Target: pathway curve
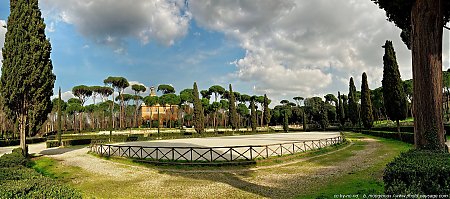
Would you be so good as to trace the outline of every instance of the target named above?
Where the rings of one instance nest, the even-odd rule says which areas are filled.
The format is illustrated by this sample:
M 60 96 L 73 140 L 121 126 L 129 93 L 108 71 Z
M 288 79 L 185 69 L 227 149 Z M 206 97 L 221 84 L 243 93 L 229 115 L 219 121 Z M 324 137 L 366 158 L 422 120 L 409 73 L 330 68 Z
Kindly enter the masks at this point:
M 315 185 L 328 182 L 338 176 L 359 171 L 374 165 L 374 155 L 382 143 L 372 139 L 366 138 L 362 140 L 364 144 L 363 149 L 351 151 L 351 155 L 347 159 L 337 161 L 332 166 L 315 161 L 317 157 L 332 158 L 334 154 L 342 151 L 356 144 L 352 144 L 340 149 L 314 157 L 304 158 L 290 162 L 274 165 L 221 171 L 221 170 L 168 169 L 152 168 L 124 164 L 95 157 L 86 153 L 90 150 L 86 147 L 80 148 L 59 148 L 43 149 L 44 144 L 30 145 L 30 152 L 44 155 L 58 160 L 62 165 L 78 167 L 90 174 L 80 178 L 71 179 L 75 186 L 83 187 L 84 194 L 88 197 L 109 198 L 157 198 L 227 198 L 231 195 L 241 198 L 288 198 L 303 193 Z M 85 187 L 95 187 L 90 189 Z

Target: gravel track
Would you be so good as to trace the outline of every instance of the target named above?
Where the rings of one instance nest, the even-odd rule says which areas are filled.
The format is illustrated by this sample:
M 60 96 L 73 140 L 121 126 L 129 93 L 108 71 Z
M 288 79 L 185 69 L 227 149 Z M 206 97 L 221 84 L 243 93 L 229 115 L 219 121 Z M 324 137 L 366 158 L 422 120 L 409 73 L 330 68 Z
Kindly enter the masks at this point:
M 157 169 L 119 163 L 103 159 L 87 154 L 89 148 L 77 148 L 67 149 L 63 148 L 43 149 L 41 144 L 31 147 L 29 151 L 57 159 L 62 165 L 78 167 L 93 175 L 87 179 L 73 179 L 75 184 L 79 184 L 95 182 L 99 187 L 84 193 L 88 197 L 103 197 L 108 198 L 112 197 L 127 198 L 228 198 L 232 195 L 239 198 L 288 198 L 303 193 L 318 184 L 329 182 L 333 177 L 355 172 L 369 167 L 374 164 L 373 155 L 381 144 L 375 140 L 366 138 L 361 140 L 365 143 L 364 149 L 353 151 L 350 157 L 331 166 L 323 166 L 310 160 L 342 151 L 355 144 L 353 143 L 341 149 L 317 156 L 297 160 L 285 163 L 269 166 L 264 166 L 231 170 L 207 170 Z M 99 185 L 118 184 L 124 187 L 114 188 Z

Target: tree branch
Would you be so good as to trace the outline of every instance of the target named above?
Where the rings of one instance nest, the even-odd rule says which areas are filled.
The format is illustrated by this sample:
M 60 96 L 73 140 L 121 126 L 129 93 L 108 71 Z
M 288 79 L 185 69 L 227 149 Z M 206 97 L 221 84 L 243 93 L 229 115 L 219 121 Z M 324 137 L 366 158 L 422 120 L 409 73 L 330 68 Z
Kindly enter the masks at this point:
M 448 30 L 450 30 L 450 28 L 444 25 L 443 27 Z

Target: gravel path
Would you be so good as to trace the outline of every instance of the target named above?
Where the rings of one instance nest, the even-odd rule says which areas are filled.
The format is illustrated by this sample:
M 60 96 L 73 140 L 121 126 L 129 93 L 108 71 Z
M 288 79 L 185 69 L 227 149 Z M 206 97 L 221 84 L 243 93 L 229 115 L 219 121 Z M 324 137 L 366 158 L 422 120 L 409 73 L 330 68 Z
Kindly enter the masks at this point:
M 86 197 L 109 198 L 113 197 L 126 198 L 228 198 L 232 195 L 239 198 L 288 198 L 303 193 L 315 185 L 328 182 L 336 176 L 352 173 L 369 167 L 374 164 L 374 155 L 381 144 L 373 139 L 362 139 L 365 145 L 363 150 L 353 151 L 350 157 L 344 160 L 338 160 L 332 165 L 325 166 L 313 161 L 317 158 L 322 156 L 329 157 L 333 154 L 344 150 L 352 145 L 347 146 L 339 150 L 330 152 L 322 155 L 271 166 L 265 166 L 232 170 L 220 170 L 170 169 L 150 168 L 119 163 L 95 157 L 87 153 L 89 148 L 58 148 L 46 149 L 44 144 L 30 145 L 30 152 L 38 153 L 58 160 L 62 165 L 78 167 L 90 174 L 83 178 L 72 179 L 73 183 L 82 187 Z

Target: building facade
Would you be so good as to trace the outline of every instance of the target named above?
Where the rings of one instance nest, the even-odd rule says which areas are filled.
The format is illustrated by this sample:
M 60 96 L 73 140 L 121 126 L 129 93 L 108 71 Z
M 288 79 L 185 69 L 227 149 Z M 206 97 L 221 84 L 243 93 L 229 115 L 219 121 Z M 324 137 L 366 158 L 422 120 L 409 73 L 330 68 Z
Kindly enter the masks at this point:
M 171 121 L 177 121 L 178 119 L 178 106 L 176 105 L 172 105 L 172 106 L 165 104 L 167 105 L 161 105 L 158 103 L 153 106 L 148 106 L 144 103 L 143 102 L 140 108 L 140 109 L 142 120 L 144 124 L 149 123 L 152 121 L 158 121 L 158 117 L 159 118 L 159 122 L 160 126 L 161 126 L 170 122 Z M 155 90 L 156 89 L 152 86 L 150 89 L 150 96 L 157 96 Z M 168 126 L 170 125 L 165 125 Z

